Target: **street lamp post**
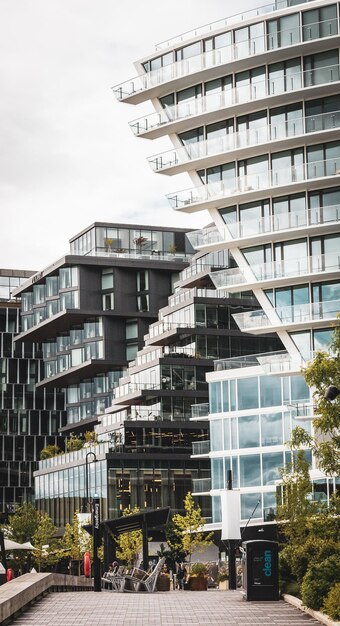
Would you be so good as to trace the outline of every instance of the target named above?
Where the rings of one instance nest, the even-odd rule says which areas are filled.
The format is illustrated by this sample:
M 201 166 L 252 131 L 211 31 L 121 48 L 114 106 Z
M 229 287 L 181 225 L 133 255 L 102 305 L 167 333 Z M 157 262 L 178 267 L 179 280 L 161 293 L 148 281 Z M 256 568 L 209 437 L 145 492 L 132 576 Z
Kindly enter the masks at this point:
M 94 458 L 94 462 L 96 462 L 97 458 L 95 453 L 91 451 L 90 451 L 86 454 L 85 461 L 85 484 L 86 510 L 88 510 L 89 500 L 89 486 L 88 471 L 88 467 L 89 463 L 88 460 L 89 456 L 93 456 Z
M 93 544 L 93 563 L 94 585 L 94 592 L 101 592 L 101 584 L 100 565 L 100 561 L 98 557 L 98 549 L 100 541 L 100 502 L 99 495 L 95 493 L 93 497 L 92 504 L 92 522 Z

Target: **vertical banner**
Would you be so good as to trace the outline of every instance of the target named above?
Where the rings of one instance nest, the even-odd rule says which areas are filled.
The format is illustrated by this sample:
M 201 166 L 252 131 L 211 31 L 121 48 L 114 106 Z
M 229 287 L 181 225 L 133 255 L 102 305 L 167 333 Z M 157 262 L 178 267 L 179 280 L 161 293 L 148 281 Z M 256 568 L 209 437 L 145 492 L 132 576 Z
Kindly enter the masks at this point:
M 98 557 L 98 550 L 100 543 L 100 502 L 99 498 L 96 494 L 93 498 L 92 507 L 92 519 L 93 541 L 93 557 L 94 591 L 99 593 L 101 590 L 101 580 L 100 565 L 100 561 Z
M 222 540 L 237 540 L 241 539 L 240 528 L 240 495 L 238 491 L 230 490 L 223 490 L 220 495 L 221 495 L 222 530 L 221 537 Z

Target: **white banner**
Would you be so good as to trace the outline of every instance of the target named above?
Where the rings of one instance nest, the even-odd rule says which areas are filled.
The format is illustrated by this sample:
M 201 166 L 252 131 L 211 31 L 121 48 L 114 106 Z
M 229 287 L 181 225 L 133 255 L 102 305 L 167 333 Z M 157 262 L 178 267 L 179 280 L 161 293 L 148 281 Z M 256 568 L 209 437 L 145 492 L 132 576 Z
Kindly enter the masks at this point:
M 234 540 L 241 539 L 240 528 L 240 495 L 238 491 L 232 490 L 222 490 L 221 495 L 222 530 L 221 537 L 222 540 Z

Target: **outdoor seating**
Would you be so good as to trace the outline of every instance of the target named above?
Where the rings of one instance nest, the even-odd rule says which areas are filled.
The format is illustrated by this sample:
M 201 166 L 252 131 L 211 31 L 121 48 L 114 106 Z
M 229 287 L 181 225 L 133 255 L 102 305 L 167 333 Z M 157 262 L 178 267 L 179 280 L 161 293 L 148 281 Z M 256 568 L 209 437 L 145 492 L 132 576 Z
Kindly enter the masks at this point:
M 127 572 L 126 566 L 119 566 L 116 570 L 111 572 L 109 571 L 104 573 L 101 579 L 102 583 L 102 589 L 108 589 L 116 591 L 119 591 L 121 587 L 124 580 L 124 577 Z
M 156 586 L 158 577 L 163 567 L 166 559 L 162 557 L 150 573 L 144 571 L 136 568 L 133 571 L 131 575 L 124 575 L 122 583 L 119 589 L 116 590 L 123 592 L 145 592 L 152 593 L 156 591 Z

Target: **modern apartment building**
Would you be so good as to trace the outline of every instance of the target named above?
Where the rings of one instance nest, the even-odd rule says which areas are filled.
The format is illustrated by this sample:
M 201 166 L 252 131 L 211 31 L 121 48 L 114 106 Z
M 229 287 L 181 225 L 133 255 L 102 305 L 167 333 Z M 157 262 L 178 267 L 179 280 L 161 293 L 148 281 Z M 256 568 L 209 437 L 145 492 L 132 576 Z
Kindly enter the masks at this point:
M 160 309 L 157 322 L 151 324 L 145 338 L 145 344 L 130 364 L 126 375 L 119 382 L 111 404 L 95 425 L 96 444 L 73 453 L 64 454 L 41 462 L 35 476 L 37 506 L 50 514 L 58 525 L 63 526 L 75 509 L 83 509 L 86 502 L 86 476 L 88 471 L 88 495 L 96 491 L 101 497 L 103 517 L 111 519 L 119 517 L 125 508 L 154 508 L 168 506 L 174 511 L 182 511 L 184 498 L 194 485 L 210 478 L 210 463 L 207 457 L 191 459 L 192 445 L 199 453 L 206 452 L 208 391 L 205 373 L 213 371 L 214 359 L 235 356 L 252 351 L 276 349 L 281 345 L 275 336 L 258 338 L 250 335 L 243 336 L 232 317 L 233 313 L 253 310 L 258 305 L 251 295 L 229 294 L 215 290 L 209 273 L 229 266 L 230 256 L 225 250 L 217 253 L 200 253 L 193 257 L 189 266 L 181 272 L 174 294 L 169 297 L 166 305 Z M 200 501 L 204 517 L 211 518 L 211 499 L 203 496 Z M 190 422 L 192 408 L 199 419 Z
M 176 229 L 105 223 L 95 223 L 70 240 L 70 252 L 28 280 L 15 291 L 21 298 L 22 331 L 15 342 L 38 342 L 42 344 L 44 373 L 36 388 L 45 390 L 64 389 L 66 398 L 67 423 L 63 429 L 63 433 L 91 431 L 98 418 L 110 404 L 119 379 L 143 344 L 143 337 L 151 323 L 157 319 L 159 308 L 165 304 L 179 273 L 188 263 L 193 250 L 187 238 L 185 229 Z
M 33 471 L 37 469 L 40 450 L 49 444 L 60 444 L 62 440 L 58 433 L 59 428 L 63 428 L 66 418 L 63 394 L 52 391 L 46 392 L 36 389 L 35 385 L 40 379 L 43 365 L 40 345 L 22 343 L 19 347 L 14 340 L 20 331 L 20 301 L 12 297 L 14 290 L 31 276 L 33 272 L 11 269 L 0 269 L 0 361 L 1 381 L 0 416 L 0 521 L 6 521 L 8 513 L 14 512 L 16 506 L 32 500 L 34 495 Z
M 242 524 L 252 515 L 259 522 L 273 519 L 275 512 L 275 484 L 279 477 L 279 470 L 290 457 L 285 445 L 292 427 L 298 424 L 310 431 L 313 412 L 311 395 L 301 375 L 301 368 L 318 348 L 327 349 L 340 302 L 339 244 L 340 170 L 340 144 L 339 3 L 326 0 L 277 0 L 271 4 L 188 32 L 156 46 L 156 51 L 136 64 L 138 76 L 113 89 L 118 101 L 136 104 L 150 99 L 155 111 L 130 123 L 135 136 L 153 139 L 168 135 L 174 145 L 172 150 L 150 157 L 150 164 L 155 172 L 170 176 L 187 171 L 192 181 L 191 188 L 167 194 L 173 210 L 191 213 L 208 210 L 214 226 L 196 232 L 192 239 L 195 248 L 205 251 L 228 250 L 235 265 L 210 274 L 215 286 L 230 293 L 252 291 L 262 308 L 232 315 L 240 330 L 259 338 L 266 332 L 276 333 L 285 348 L 273 354 L 217 360 L 214 372 L 208 374 L 210 407 L 205 411 L 210 423 L 209 457 L 211 462 L 211 483 L 203 480 L 195 489 L 198 494 L 212 496 L 214 529 L 220 526 L 220 490 L 226 486 L 226 470 L 233 469 L 234 487 L 240 488 Z M 326 500 L 335 487 L 335 478 L 322 476 L 307 450 L 316 489 Z

